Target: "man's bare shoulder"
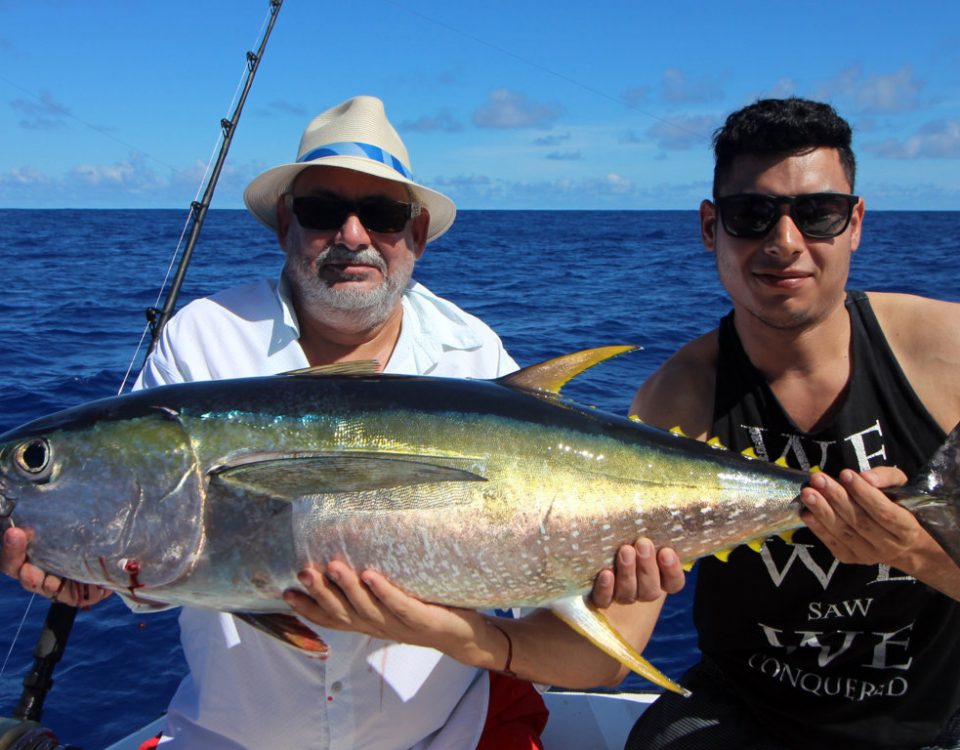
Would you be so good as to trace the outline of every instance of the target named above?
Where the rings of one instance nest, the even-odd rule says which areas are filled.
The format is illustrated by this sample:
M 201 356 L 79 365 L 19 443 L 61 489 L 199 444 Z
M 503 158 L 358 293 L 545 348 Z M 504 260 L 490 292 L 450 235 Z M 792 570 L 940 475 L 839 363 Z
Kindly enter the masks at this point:
M 668 359 L 639 389 L 633 400 L 630 412 L 646 423 L 666 429 L 678 427 L 688 436 L 702 439 L 706 438 L 711 426 L 718 351 L 717 334 L 714 330 L 686 344 Z
M 871 292 L 868 296 L 882 330 L 901 367 L 917 394 L 946 431 L 960 420 L 960 380 L 956 376 L 960 366 L 960 304 L 908 294 Z

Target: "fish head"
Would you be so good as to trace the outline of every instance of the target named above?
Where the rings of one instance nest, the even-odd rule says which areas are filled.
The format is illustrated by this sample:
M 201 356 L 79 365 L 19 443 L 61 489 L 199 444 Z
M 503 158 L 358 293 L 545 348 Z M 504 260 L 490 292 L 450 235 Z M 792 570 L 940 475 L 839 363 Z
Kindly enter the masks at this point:
M 69 579 L 100 585 L 120 591 L 169 584 L 188 570 L 202 538 L 203 485 L 190 439 L 180 422 L 167 411 L 146 409 L 131 414 L 110 405 L 127 397 L 107 400 L 105 407 L 83 407 L 41 419 L 0 436 L 0 521 L 4 528 L 16 526 L 28 529 L 28 559 L 43 570 Z

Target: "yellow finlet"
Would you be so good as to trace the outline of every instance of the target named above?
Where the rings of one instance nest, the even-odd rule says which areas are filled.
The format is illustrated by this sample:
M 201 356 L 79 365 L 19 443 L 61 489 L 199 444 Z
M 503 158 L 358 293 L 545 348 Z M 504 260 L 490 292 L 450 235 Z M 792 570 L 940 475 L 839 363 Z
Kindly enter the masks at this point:
M 751 460 L 758 459 L 758 457 L 753 447 L 749 447 L 741 451 L 741 455 Z
M 781 532 L 778 536 L 782 539 L 788 544 L 793 544 L 793 538 L 796 530 L 792 529 L 784 532 Z
M 607 359 L 640 348 L 633 345 L 620 345 L 588 349 L 554 358 L 525 368 L 497 379 L 502 385 L 526 390 L 543 391 L 558 395 L 564 385 L 579 374 Z
M 717 436 L 715 436 L 710 438 L 707 442 L 707 444 L 714 448 L 718 449 L 727 450 L 727 446 L 723 445 Z
M 818 466 L 820 465 L 814 465 L 814 466 L 810 468 L 809 473 L 812 474 L 819 473 L 823 470 Z
M 788 464 L 785 457 L 781 456 L 775 460 L 774 463 L 779 466 L 786 468 L 789 468 Z
M 764 544 L 765 540 L 764 538 L 757 538 L 746 542 L 746 546 L 758 553 L 760 552 Z
M 634 414 L 630 414 L 629 416 L 628 414 L 628 419 L 635 422 L 640 423 L 643 421 L 638 415 Z
M 720 550 L 714 553 L 714 557 L 725 563 L 728 562 L 732 549 L 726 549 Z
M 671 427 L 669 431 L 671 433 L 682 437 L 686 437 L 686 435 L 683 431 L 679 425 L 674 425 L 676 426 Z
M 693 568 L 695 564 L 696 560 L 693 560 L 682 563 L 682 569 L 686 572 L 690 572 Z

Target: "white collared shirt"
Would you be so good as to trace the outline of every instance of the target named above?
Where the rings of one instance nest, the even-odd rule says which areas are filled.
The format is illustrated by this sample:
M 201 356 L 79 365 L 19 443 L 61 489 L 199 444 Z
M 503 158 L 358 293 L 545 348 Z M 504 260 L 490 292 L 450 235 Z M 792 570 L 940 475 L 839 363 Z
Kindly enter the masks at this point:
M 392 643 L 353 633 L 320 631 L 331 652 L 326 662 L 305 656 L 223 613 L 185 607 L 180 615 L 181 639 L 190 670 L 170 704 L 162 747 L 224 750 L 282 748 L 393 750 L 459 750 L 475 747 L 486 719 L 489 692 L 487 672 L 461 664 L 433 649 Z M 299 342 L 299 328 L 285 283 L 266 280 L 191 302 L 170 320 L 134 388 L 178 382 L 269 375 L 309 366 Z M 453 377 L 495 378 L 517 368 L 494 332 L 481 321 L 413 281 L 404 292 L 402 330 L 385 372 Z

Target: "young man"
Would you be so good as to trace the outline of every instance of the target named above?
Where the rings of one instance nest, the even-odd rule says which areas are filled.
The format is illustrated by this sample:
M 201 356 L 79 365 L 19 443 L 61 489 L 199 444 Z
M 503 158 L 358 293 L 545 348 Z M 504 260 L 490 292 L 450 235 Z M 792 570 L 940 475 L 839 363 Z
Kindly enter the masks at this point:
M 806 525 L 790 542 L 768 539 L 759 554 L 743 546 L 726 563 L 707 558 L 699 563 L 694 615 L 703 659 L 680 681 L 695 694 L 686 701 L 666 694 L 637 722 L 627 748 L 888 748 L 956 747 L 960 740 L 960 570 L 910 513 L 886 498 L 880 488 L 902 483 L 928 460 L 960 418 L 960 305 L 901 294 L 846 291 L 851 256 L 860 243 L 865 202 L 854 193 L 855 165 L 849 126 L 829 105 L 794 98 L 759 101 L 731 115 L 715 136 L 714 198 L 700 204 L 701 235 L 734 306 L 718 328 L 679 349 L 638 391 L 631 410 L 646 422 L 703 439 L 716 437 L 731 450 L 753 449 L 764 460 L 783 458 L 796 469 L 819 467 L 801 497 Z
M 301 580 L 316 599 L 289 594 L 298 611 L 324 628 L 321 636 L 331 649 L 324 662 L 298 653 L 225 613 L 185 608 L 180 618 L 183 647 L 190 671 L 171 703 L 161 746 L 226 750 L 285 747 L 444 750 L 537 748 L 546 716 L 542 700 L 529 683 L 485 671 L 507 669 L 528 680 L 577 687 L 619 683 L 625 670 L 546 611 L 515 620 L 421 604 L 367 576 L 365 587 L 354 572 L 334 562 L 326 570 L 306 572 Z M 244 195 L 248 210 L 277 235 L 286 259 L 280 280 L 269 279 L 192 302 L 171 320 L 141 374 L 137 387 L 269 374 L 349 360 L 377 360 L 385 372 L 493 379 L 517 368 L 488 326 L 412 280 L 414 266 L 429 242 L 443 234 L 453 222 L 456 207 L 448 198 L 411 180 L 407 151 L 377 98 L 356 97 L 319 115 L 306 127 L 295 162 L 269 169 L 251 182 Z M 27 534 L 14 528 L 4 536 L 2 570 L 33 591 L 73 603 L 92 604 L 104 593 L 68 586 L 25 561 Z M 606 570 L 597 583 L 597 600 L 606 605 L 614 595 L 631 601 L 662 584 L 649 541 L 621 551 L 619 579 Z M 623 634 L 642 649 L 653 623 L 614 603 L 609 612 Z M 370 594 L 381 593 L 393 609 Z

